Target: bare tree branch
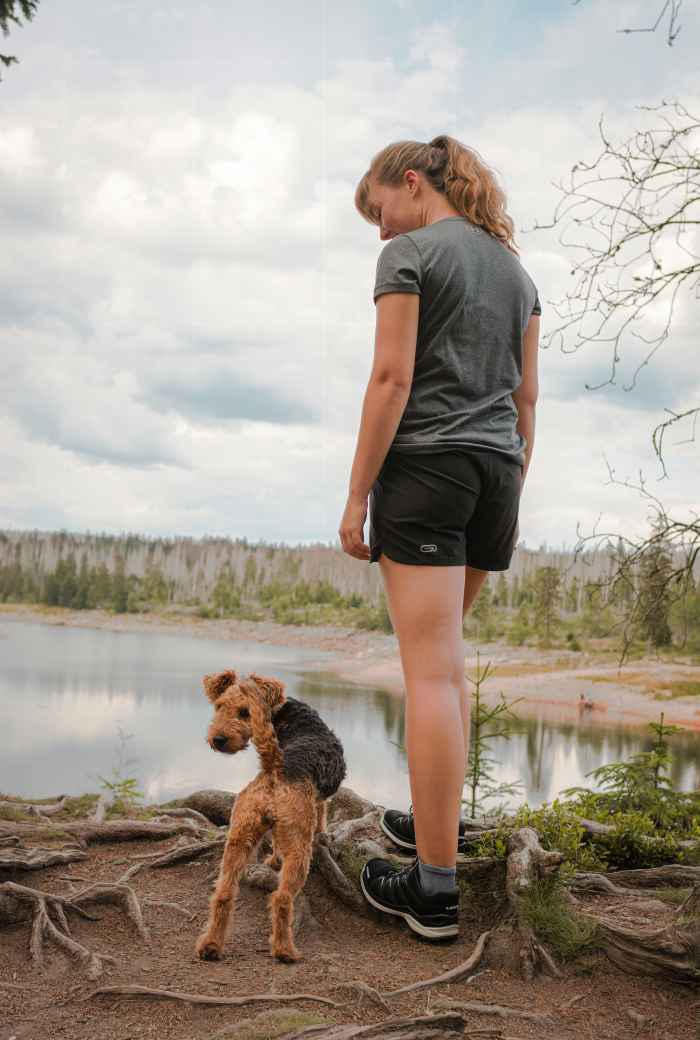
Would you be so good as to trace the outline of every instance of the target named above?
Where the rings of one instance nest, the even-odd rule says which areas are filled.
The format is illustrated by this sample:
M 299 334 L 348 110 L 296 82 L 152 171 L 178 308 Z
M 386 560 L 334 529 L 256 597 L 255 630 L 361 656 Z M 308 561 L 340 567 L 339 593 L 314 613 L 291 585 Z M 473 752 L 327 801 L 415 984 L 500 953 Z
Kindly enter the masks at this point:
M 692 239 L 700 222 L 700 120 L 689 114 L 682 104 L 665 102 L 651 110 L 671 109 L 679 124 L 661 113 L 665 128 L 636 131 L 629 141 L 618 147 L 612 145 L 603 132 L 601 115 L 598 128 L 605 147 L 594 163 L 575 162 L 569 189 L 556 185 L 566 196 L 557 207 L 551 224 L 535 224 L 535 228 L 554 227 L 572 211 L 582 207 L 582 216 L 571 216 L 573 224 L 593 231 L 601 244 L 558 239 L 566 248 L 583 250 L 586 255 L 574 264 L 571 274 L 580 274 L 576 286 L 560 303 L 548 301 L 564 322 L 542 337 L 545 350 L 556 337 L 564 354 L 578 350 L 583 342 L 610 344 L 611 363 L 608 379 L 586 389 L 614 384 L 624 336 L 629 336 L 652 347 L 635 371 L 630 385 L 622 387 L 627 392 L 635 388 L 638 372 L 649 363 L 661 344 L 669 338 L 675 302 L 682 288 L 697 297 L 700 280 L 700 258 L 691 252 L 682 238 Z M 664 327 L 658 336 L 649 340 L 634 327 L 650 306 L 669 297 L 669 308 Z M 699 405 L 673 415 L 653 431 L 653 446 L 662 464 L 663 431 L 672 424 L 697 415 Z M 577 340 L 572 348 L 563 347 L 563 331 L 576 324 Z M 587 316 L 593 316 L 598 325 L 589 335 L 579 327 Z M 668 260 L 668 246 L 671 235 L 678 253 L 689 259 Z M 596 176 L 574 184 L 575 173 L 595 171 Z M 689 440 L 695 440 L 695 423 Z
M 669 19 L 669 23 L 667 41 L 668 45 L 672 46 L 675 39 L 680 32 L 681 26 L 676 26 L 676 20 L 681 4 L 682 0 L 666 0 L 662 9 L 653 27 L 640 29 L 626 28 L 615 30 L 618 32 L 629 34 L 639 32 L 655 32 L 670 4 L 671 8 Z M 579 4 L 580 0 L 572 0 L 573 7 Z

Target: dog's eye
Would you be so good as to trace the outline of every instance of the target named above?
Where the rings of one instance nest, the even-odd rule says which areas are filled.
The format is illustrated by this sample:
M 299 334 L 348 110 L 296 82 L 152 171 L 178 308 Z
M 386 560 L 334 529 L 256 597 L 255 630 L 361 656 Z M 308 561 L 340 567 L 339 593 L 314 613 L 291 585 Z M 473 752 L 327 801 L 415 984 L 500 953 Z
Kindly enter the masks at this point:
M 239 709 L 239 716 L 242 718 L 249 718 L 250 716 L 250 712 L 248 708 L 244 707 L 243 707 Z

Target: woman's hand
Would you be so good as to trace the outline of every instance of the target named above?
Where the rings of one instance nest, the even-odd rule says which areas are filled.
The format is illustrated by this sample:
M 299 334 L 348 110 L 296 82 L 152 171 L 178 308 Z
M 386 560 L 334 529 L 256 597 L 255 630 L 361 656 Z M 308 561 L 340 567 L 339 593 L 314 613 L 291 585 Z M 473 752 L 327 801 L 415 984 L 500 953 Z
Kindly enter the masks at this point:
M 367 497 L 361 499 L 351 495 L 348 498 L 339 531 L 343 551 L 356 558 L 363 560 L 370 560 L 370 547 L 365 544 L 363 530 L 368 510 Z

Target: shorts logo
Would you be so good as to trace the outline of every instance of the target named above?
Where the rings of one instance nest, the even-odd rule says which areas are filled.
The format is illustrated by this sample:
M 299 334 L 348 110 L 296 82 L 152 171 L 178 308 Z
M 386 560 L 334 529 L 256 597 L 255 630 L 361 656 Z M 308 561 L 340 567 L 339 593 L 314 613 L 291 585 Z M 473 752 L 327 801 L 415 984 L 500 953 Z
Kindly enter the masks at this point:
M 426 544 L 420 546 L 420 550 L 424 552 L 433 552 L 437 551 L 437 546 L 434 544 Z

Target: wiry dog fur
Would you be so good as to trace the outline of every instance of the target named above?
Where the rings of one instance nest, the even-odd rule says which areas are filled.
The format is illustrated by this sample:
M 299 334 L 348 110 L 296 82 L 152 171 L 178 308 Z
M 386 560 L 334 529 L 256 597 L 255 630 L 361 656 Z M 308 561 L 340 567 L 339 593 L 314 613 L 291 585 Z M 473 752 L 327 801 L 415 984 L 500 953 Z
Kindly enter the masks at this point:
M 232 754 L 254 743 L 261 762 L 261 772 L 236 796 L 217 883 L 211 898 L 209 920 L 195 947 L 201 959 L 220 959 L 238 889 L 240 875 L 265 832 L 272 827 L 273 850 L 264 863 L 282 871 L 277 888 L 269 898 L 272 921 L 270 940 L 271 955 L 285 962 L 297 961 L 301 956 L 293 941 L 294 899 L 303 886 L 309 873 L 314 835 L 326 829 L 326 800 L 337 791 L 347 772 L 341 743 L 310 705 L 285 695 L 283 682 L 252 673 L 241 680 L 233 669 L 203 677 L 205 693 L 214 706 L 214 716 L 208 728 L 207 740 L 213 749 Z

